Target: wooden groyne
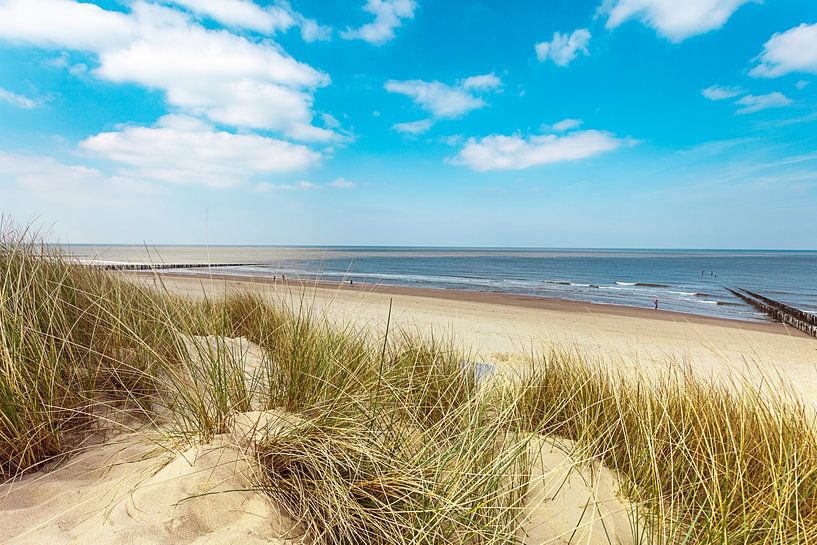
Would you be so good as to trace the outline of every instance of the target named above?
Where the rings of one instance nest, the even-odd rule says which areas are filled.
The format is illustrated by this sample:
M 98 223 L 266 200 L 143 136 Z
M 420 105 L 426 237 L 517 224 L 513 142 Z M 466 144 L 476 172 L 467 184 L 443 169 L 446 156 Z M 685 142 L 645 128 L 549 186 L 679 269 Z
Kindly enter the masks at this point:
M 766 314 L 773 319 L 791 326 L 808 334 L 813 337 L 817 338 L 817 315 L 812 314 L 771 299 L 751 291 L 740 288 L 741 291 L 726 288 L 733 294 L 748 304 Z
M 232 267 L 247 266 L 254 266 L 259 264 L 251 263 L 184 263 L 162 264 L 129 264 L 125 263 L 121 264 L 97 264 L 91 263 L 90 266 L 96 267 L 105 270 L 130 271 L 160 270 L 171 269 L 206 268 Z

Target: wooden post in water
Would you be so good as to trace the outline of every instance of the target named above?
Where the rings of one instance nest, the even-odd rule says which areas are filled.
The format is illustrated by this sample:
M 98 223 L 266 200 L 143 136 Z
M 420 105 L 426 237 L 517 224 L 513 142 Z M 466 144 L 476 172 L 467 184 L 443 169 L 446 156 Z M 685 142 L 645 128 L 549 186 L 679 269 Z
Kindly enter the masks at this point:
M 768 315 L 775 320 L 784 323 L 804 332 L 813 337 L 817 338 L 817 315 L 812 314 L 771 299 L 751 291 L 740 288 L 743 293 L 732 289 L 727 288 L 731 293 L 753 307 Z

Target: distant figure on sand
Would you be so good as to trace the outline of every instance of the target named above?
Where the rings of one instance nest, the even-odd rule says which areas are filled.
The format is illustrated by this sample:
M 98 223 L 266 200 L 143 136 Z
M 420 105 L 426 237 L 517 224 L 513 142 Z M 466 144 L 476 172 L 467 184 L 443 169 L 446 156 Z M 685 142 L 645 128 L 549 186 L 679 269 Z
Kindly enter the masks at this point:
M 353 280 L 350 279 L 349 283 L 351 284 L 349 285 L 353 285 Z
M 657 297 L 654 301 L 654 306 L 655 310 L 658 310 L 659 306 L 659 300 Z

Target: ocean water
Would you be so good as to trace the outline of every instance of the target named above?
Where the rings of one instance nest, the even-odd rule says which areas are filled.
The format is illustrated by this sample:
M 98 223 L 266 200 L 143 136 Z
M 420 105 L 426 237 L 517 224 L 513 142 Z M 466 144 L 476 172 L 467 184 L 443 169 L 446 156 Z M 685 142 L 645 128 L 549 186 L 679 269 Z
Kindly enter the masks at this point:
M 749 320 L 766 320 L 764 316 L 732 295 L 726 288 L 746 288 L 812 313 L 817 313 L 817 251 L 555 249 L 356 247 L 173 246 L 146 247 L 70 245 L 65 249 L 85 261 L 172 263 L 249 263 L 253 265 L 210 269 L 214 273 L 266 276 L 285 275 L 291 280 L 365 283 L 414 287 L 508 293 L 597 303 L 652 308 L 654 299 L 659 298 L 660 308 L 695 314 Z M 188 274 L 207 274 L 202 269 L 173 271 Z

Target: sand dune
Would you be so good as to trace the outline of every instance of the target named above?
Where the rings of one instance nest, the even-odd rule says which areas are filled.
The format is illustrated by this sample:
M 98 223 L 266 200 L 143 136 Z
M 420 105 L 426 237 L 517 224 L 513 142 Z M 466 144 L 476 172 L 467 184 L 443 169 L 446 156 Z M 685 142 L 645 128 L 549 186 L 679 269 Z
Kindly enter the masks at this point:
M 277 543 L 275 535 L 282 535 L 282 525 L 286 520 L 263 495 L 248 490 L 250 466 L 241 452 L 227 437 L 220 437 L 211 443 L 171 454 L 142 434 L 128 434 L 89 448 L 54 470 L 29 474 L 19 481 L 0 487 L 0 542 L 18 544 L 66 544 L 87 543 L 110 544 L 198 544 Z
M 251 453 L 254 446 L 300 420 L 296 416 L 278 411 L 254 411 L 235 415 L 228 433 L 220 435 L 207 444 L 183 448 L 156 432 L 123 433 L 91 445 L 62 462 L 0 486 L 0 543 L 20 545 L 95 543 L 100 544 L 150 545 L 160 544 L 211 545 L 299 543 L 297 524 L 263 493 L 253 489 L 255 466 Z M 532 442 L 530 449 L 533 465 L 519 529 L 520 542 L 527 544 L 582 542 L 590 545 L 638 543 L 633 531 L 633 509 L 619 494 L 616 476 L 597 462 L 591 464 L 574 457 L 572 442 L 541 439 Z M 248 381 L 263 359 L 261 348 L 244 339 L 208 337 L 188 338 L 188 350 L 206 357 L 207 351 L 222 345 L 247 372 Z
M 125 434 L 89 448 L 53 470 L 29 474 L 17 482 L 0 486 L 0 543 L 23 545 L 95 543 L 101 545 L 183 544 L 187 545 L 280 544 L 302 542 L 293 536 L 295 524 L 262 493 L 249 490 L 253 466 L 235 441 L 258 438 L 274 431 L 264 425 L 281 421 L 279 414 L 250 413 L 239 417 L 233 433 L 218 437 L 211 443 L 172 453 L 142 434 Z M 541 441 L 533 445 L 534 470 L 519 533 L 524 544 L 565 543 L 571 540 L 589 544 L 634 543 L 631 506 L 618 496 L 618 484 L 613 473 L 596 463 L 592 467 L 570 455 L 570 445 Z

